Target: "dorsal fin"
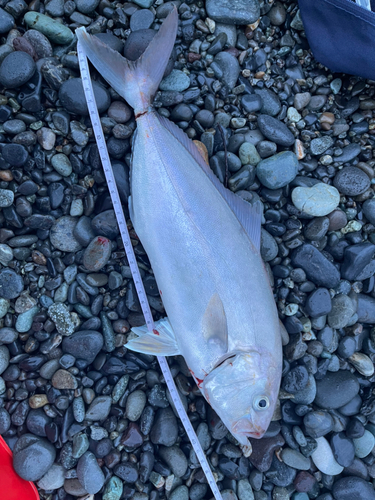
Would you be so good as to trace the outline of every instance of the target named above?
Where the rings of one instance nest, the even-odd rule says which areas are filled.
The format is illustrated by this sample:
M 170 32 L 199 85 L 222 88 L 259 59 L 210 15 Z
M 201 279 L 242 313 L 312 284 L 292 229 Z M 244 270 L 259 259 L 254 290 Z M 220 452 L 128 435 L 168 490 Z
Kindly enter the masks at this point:
M 156 113 L 161 125 L 167 130 L 185 147 L 207 175 L 233 211 L 243 228 L 258 251 L 260 250 L 261 218 L 262 218 L 261 201 L 256 201 L 253 205 L 247 202 L 226 188 L 222 184 L 205 161 L 193 141 L 176 125 L 164 117 Z

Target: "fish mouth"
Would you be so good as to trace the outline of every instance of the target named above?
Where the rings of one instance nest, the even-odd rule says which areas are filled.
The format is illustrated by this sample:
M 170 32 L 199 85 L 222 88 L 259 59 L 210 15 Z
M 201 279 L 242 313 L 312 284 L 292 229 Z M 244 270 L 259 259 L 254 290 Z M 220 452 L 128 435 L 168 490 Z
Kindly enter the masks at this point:
M 252 438 L 259 439 L 265 434 L 266 430 L 258 425 L 254 424 L 248 419 L 242 419 L 232 424 L 232 433 Z

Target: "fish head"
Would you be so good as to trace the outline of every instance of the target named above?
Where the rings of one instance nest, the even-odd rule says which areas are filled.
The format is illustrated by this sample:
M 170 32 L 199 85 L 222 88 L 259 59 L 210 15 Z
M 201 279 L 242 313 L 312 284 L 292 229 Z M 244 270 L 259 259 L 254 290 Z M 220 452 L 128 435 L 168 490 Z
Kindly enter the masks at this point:
M 221 419 L 233 436 L 242 444 L 247 445 L 249 437 L 259 439 L 264 435 L 270 423 L 276 406 L 282 370 L 281 361 L 276 361 L 270 352 L 253 350 L 246 352 L 234 352 L 209 373 L 202 384 L 202 391 L 206 399 Z

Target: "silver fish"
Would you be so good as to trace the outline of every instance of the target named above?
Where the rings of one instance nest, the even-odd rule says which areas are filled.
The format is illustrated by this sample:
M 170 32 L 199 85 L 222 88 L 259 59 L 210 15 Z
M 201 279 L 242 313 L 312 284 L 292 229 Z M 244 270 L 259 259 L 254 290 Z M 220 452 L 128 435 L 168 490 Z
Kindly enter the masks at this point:
M 279 320 L 267 273 L 260 254 L 261 203 L 250 204 L 225 188 L 207 165 L 195 145 L 180 128 L 153 110 L 151 104 L 167 65 L 177 32 L 178 16 L 175 8 L 168 16 L 142 56 L 136 62 L 129 61 L 80 28 L 76 31 L 78 39 L 91 62 L 112 87 L 133 107 L 137 123 L 131 171 L 131 193 L 129 207 L 132 223 L 149 257 L 168 317 L 157 322 L 153 332 L 148 332 L 146 327 L 132 329 L 138 336 L 125 345 L 135 351 L 158 355 L 182 355 L 203 395 L 239 443 L 248 445 L 248 437 L 261 438 L 268 428 L 276 405 L 282 370 L 282 350 Z

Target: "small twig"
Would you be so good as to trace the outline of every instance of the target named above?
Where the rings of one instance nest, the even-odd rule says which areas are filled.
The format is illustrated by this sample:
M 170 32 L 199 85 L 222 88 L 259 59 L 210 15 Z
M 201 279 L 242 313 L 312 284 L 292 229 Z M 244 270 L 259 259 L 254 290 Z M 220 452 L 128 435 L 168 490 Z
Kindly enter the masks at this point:
M 219 124 L 218 127 L 219 130 L 223 141 L 224 146 L 225 158 L 225 176 L 224 183 L 225 187 L 228 187 L 228 179 L 229 171 L 228 164 L 227 151 L 226 142 L 222 125 Z

